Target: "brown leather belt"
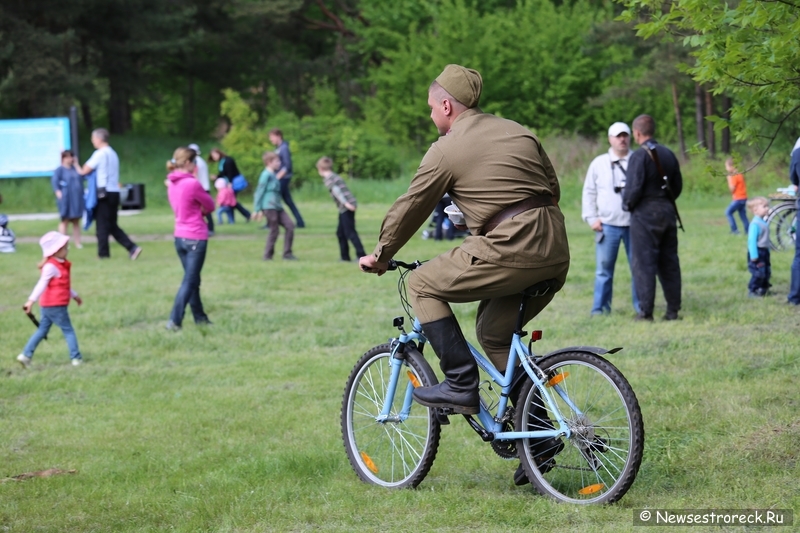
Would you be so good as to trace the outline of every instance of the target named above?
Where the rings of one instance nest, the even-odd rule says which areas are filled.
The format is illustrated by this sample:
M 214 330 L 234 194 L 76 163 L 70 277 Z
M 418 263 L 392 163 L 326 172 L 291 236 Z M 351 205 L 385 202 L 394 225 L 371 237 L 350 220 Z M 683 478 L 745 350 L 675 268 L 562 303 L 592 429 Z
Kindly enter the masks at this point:
M 485 235 L 492 231 L 502 222 L 519 214 L 532 209 L 549 206 L 556 206 L 557 204 L 553 195 L 539 195 L 530 197 L 507 207 L 496 214 L 487 222 L 479 233 L 479 235 Z

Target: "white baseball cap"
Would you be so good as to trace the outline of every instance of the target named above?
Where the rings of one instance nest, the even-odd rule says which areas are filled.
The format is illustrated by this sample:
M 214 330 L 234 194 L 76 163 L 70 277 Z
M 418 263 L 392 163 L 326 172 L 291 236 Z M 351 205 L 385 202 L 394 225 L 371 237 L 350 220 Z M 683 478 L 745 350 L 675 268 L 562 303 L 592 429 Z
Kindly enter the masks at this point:
M 608 137 L 615 137 L 623 133 L 625 133 L 631 136 L 631 132 L 627 124 L 623 122 L 616 122 L 610 126 L 608 132 Z
M 188 145 L 188 148 L 194 150 L 198 156 L 201 154 L 201 151 L 198 145 L 193 143 Z
M 39 243 L 42 249 L 43 257 L 47 258 L 50 257 L 60 250 L 70 240 L 69 236 L 60 233 L 56 231 L 50 231 L 43 236 L 40 240 Z

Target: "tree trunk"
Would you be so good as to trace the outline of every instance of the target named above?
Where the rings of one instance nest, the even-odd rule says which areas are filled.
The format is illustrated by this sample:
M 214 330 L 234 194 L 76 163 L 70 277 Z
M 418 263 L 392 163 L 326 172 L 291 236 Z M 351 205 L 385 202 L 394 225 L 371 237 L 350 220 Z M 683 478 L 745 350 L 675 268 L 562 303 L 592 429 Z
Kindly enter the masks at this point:
M 109 104 L 109 129 L 111 134 L 123 134 L 131 129 L 130 108 L 126 90 L 120 86 L 119 82 L 112 78 L 109 81 L 110 95 Z
M 93 120 L 90 106 L 87 100 L 83 99 L 80 99 L 81 110 L 84 124 L 85 128 L 90 132 L 94 130 L 93 124 Z
M 188 74 L 188 92 L 186 102 L 186 111 L 187 121 L 186 126 L 188 135 L 193 137 L 195 128 L 195 99 L 194 78 L 192 74 Z
M 696 114 L 695 118 L 696 122 L 696 129 L 698 145 L 702 148 L 706 147 L 705 131 L 704 126 L 704 113 L 703 115 L 704 103 L 703 90 L 700 84 L 695 84 L 695 100 Z
M 682 156 L 686 159 L 688 159 L 685 140 L 683 132 L 682 118 L 679 104 L 677 84 L 674 78 L 671 82 L 672 94 L 676 125 L 680 148 Z
M 721 151 L 726 154 L 731 154 L 730 139 L 730 130 L 729 126 L 730 116 L 730 112 L 732 105 L 732 101 L 729 96 L 725 95 L 722 100 L 722 105 L 721 116 L 725 121 L 725 125 L 721 133 Z
M 709 153 L 712 158 L 716 158 L 716 143 L 714 125 L 713 121 L 706 119 L 706 137 Z M 714 99 L 711 91 L 705 91 L 706 117 L 710 117 L 714 115 L 715 112 L 714 107 Z

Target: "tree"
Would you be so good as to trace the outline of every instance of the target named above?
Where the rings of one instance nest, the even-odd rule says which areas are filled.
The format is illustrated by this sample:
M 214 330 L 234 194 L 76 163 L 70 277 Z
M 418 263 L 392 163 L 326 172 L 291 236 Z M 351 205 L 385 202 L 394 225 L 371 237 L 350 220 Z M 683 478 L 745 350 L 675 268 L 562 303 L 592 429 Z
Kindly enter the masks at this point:
M 760 139 L 767 139 L 765 154 L 785 124 L 798 122 L 795 114 L 800 108 L 800 64 L 796 61 L 800 54 L 800 3 L 795 0 L 741 0 L 737 2 L 710 2 L 706 0 L 618 0 L 627 7 L 622 17 L 626 21 L 641 20 L 637 27 L 639 35 L 646 38 L 661 35 L 678 39 L 691 50 L 696 62 L 685 69 L 700 84 L 707 84 L 714 93 L 732 97 L 737 104 L 730 109 L 730 127 L 737 140 L 753 143 Z

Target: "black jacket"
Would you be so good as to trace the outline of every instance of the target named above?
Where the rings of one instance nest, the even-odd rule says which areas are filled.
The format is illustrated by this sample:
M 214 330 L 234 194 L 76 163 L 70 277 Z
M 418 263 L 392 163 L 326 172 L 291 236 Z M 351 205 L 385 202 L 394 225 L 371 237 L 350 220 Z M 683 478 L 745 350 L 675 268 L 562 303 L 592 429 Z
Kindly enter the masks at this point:
M 226 156 L 222 163 L 222 170 L 218 174 L 219 177 L 226 177 L 230 182 L 234 178 L 240 174 L 240 173 L 234 159 L 230 156 Z M 219 169 L 219 163 L 217 163 L 218 167 Z
M 628 165 L 626 185 L 623 194 L 623 209 L 632 213 L 638 209 L 643 208 L 649 203 L 654 202 L 671 204 L 666 190 L 662 188 L 664 184 L 663 177 L 659 173 L 655 163 L 645 148 L 641 147 L 630 156 Z M 678 199 L 682 190 L 682 177 L 679 164 L 673 152 L 665 147 L 652 141 L 664 172 L 668 178 L 669 186 L 674 198 Z

